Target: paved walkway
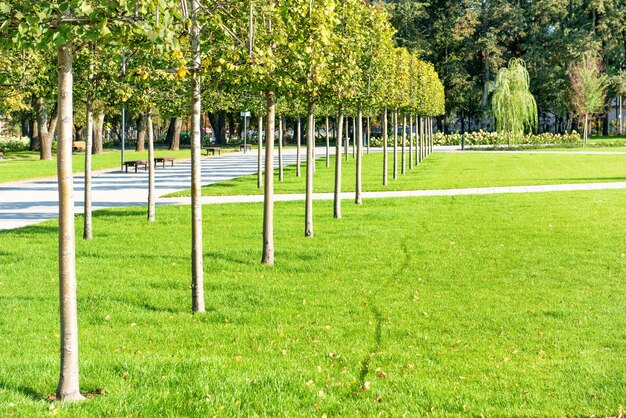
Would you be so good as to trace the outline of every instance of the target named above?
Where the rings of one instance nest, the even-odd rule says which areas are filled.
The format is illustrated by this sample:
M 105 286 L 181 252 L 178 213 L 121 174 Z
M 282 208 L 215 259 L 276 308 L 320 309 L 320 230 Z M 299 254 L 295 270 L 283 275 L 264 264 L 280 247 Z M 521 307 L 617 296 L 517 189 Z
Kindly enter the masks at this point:
M 614 182 L 610 183 L 592 183 L 525 186 L 510 186 L 496 187 L 426 190 L 393 191 L 365 192 L 361 195 L 365 199 L 445 196 L 472 195 L 553 192 L 592 190 L 626 189 L 626 182 Z M 239 196 L 205 196 L 201 199 L 203 204 L 245 203 L 263 202 L 263 195 L 241 195 Z M 275 194 L 275 201 L 299 201 L 305 199 L 305 194 Z M 190 204 L 190 197 L 174 198 L 160 199 L 158 203 L 167 204 Z M 313 200 L 334 200 L 334 193 L 314 193 Z M 355 192 L 345 192 L 341 194 L 341 199 L 354 199 Z
M 10 183 L 0 183 L 0 230 L 14 229 L 58 217 L 58 192 L 56 179 L 50 178 Z M 124 173 L 116 169 L 94 173 L 92 189 L 94 210 L 109 208 L 145 205 L 147 201 L 148 175 L 146 171 Z M 363 198 L 441 196 L 478 194 L 539 192 L 581 190 L 626 189 L 626 182 L 614 183 L 567 184 L 536 186 L 474 188 L 465 189 L 369 192 L 364 193 Z M 255 173 L 256 169 L 257 154 L 253 151 L 246 154 L 238 152 L 216 157 L 207 157 L 202 160 L 202 184 L 209 184 Z M 178 161 L 175 166 L 157 169 L 155 185 L 157 197 L 190 188 L 190 161 Z M 262 195 L 248 196 L 220 197 L 203 197 L 203 204 L 225 203 L 254 202 L 262 201 Z M 84 179 L 82 174 L 74 175 L 75 213 L 82 213 L 83 207 Z M 190 198 L 177 198 L 173 199 L 157 198 L 157 204 L 190 204 Z M 303 200 L 304 194 L 275 195 L 276 201 Z M 286 149 L 284 159 L 285 165 L 295 163 L 295 149 Z M 314 195 L 314 200 L 333 200 L 333 193 L 320 193 Z M 315 154 L 319 158 L 326 154 L 323 147 L 318 147 Z M 355 193 L 342 193 L 342 199 L 352 199 Z M 436 150 L 444 151 L 443 147 Z M 305 157 L 303 148 L 302 158 Z
M 58 183 L 54 178 L 6 183 L 0 183 L 0 230 L 13 229 L 41 222 L 58 217 Z M 146 205 L 148 196 L 148 172 L 144 171 L 124 173 L 118 169 L 94 172 L 92 179 L 93 210 L 109 208 Z M 257 152 L 244 153 L 236 152 L 214 157 L 204 157 L 202 161 L 202 185 L 210 184 L 255 173 L 257 169 Z M 190 188 L 191 180 L 191 161 L 177 161 L 173 167 L 159 168 L 155 171 L 155 187 L 157 197 Z M 75 174 L 74 182 L 75 213 L 82 213 L 84 204 L 84 174 Z M 287 150 L 284 154 L 284 164 L 295 164 L 295 150 Z M 326 154 L 323 148 L 315 151 L 318 157 Z M 304 147 L 301 158 L 305 157 Z M 276 157 L 275 164 L 279 164 Z

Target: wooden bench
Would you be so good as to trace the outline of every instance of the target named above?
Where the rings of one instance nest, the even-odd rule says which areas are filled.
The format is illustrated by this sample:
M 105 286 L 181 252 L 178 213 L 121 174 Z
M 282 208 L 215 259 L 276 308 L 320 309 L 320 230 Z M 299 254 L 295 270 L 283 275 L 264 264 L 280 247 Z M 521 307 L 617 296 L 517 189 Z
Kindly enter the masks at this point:
M 217 150 L 218 155 L 221 155 L 221 147 L 208 147 L 210 148 L 205 148 L 206 154 L 208 156 L 210 151 L 213 154 L 211 155 L 215 155 L 215 154 Z
M 244 149 L 245 147 L 248 150 L 252 150 L 252 145 L 250 144 L 241 144 L 239 145 L 240 151 Z
M 136 168 L 135 169 L 135 174 L 138 170 L 139 165 L 144 167 L 144 171 L 147 171 L 148 167 L 148 161 L 144 160 L 132 160 L 130 161 L 125 161 L 124 164 L 126 172 L 127 174 L 128 170 L 128 166 Z
M 173 167 L 174 160 L 175 158 L 171 156 L 166 156 L 162 157 L 156 157 L 154 158 L 155 166 L 159 163 L 162 163 L 162 167 L 165 168 L 165 166 L 166 162 L 170 162 L 172 167 Z
M 86 142 L 84 141 L 73 141 L 72 144 L 72 151 L 74 152 L 81 151 L 85 151 L 86 147 Z

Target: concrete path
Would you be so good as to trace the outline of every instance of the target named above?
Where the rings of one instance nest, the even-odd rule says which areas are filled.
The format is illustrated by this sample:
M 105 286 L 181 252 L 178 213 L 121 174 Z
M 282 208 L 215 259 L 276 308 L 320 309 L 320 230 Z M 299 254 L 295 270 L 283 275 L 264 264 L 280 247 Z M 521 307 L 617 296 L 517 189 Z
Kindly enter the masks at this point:
M 525 186 L 510 186 L 496 187 L 426 190 L 393 191 L 363 192 L 363 199 L 420 197 L 445 196 L 501 194 L 524 193 L 555 192 L 591 190 L 626 189 L 626 182 L 614 182 L 612 183 L 592 183 Z M 202 204 L 247 203 L 263 202 L 263 195 L 241 195 L 239 196 L 206 196 L 202 198 Z M 275 201 L 301 201 L 305 199 L 305 194 L 275 194 Z M 159 204 L 190 204 L 190 197 L 168 198 L 159 199 Z M 313 200 L 334 200 L 334 193 L 314 193 Z M 355 192 L 345 192 L 341 194 L 341 199 L 354 199 Z
M 13 229 L 41 222 L 58 217 L 58 186 L 55 178 L 7 183 L 0 183 L 0 230 Z M 94 172 L 92 179 L 93 209 L 98 209 L 145 205 L 148 197 L 148 172 L 144 171 L 124 173 L 118 169 Z M 206 185 L 250 174 L 257 173 L 257 152 L 244 153 L 236 152 L 214 157 L 204 157 L 202 161 L 202 184 Z M 190 188 L 191 165 L 190 161 L 177 161 L 173 167 L 159 168 L 155 171 L 155 181 L 156 195 L 160 196 Z M 75 213 L 82 213 L 84 202 L 84 174 L 76 174 L 74 178 Z M 295 150 L 289 149 L 284 152 L 284 164 L 295 164 Z M 318 157 L 325 155 L 324 148 L 315 150 Z M 303 147 L 302 158 L 306 157 Z M 275 166 L 278 162 L 276 157 Z

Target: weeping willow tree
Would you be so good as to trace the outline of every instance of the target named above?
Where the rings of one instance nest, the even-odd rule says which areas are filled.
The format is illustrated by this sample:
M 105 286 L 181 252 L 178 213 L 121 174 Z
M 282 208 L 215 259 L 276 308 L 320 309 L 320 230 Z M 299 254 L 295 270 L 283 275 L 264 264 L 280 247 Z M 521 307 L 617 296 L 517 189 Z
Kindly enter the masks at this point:
M 537 107 L 536 102 L 529 89 L 530 85 L 530 79 L 525 63 L 522 59 L 514 58 L 509 61 L 508 68 L 501 68 L 498 73 L 496 80 L 496 84 L 492 100 L 492 110 L 495 118 L 497 130 L 507 135 L 508 141 L 508 146 L 511 147 L 511 142 L 513 137 L 521 137 L 526 129 L 531 129 L 537 125 Z

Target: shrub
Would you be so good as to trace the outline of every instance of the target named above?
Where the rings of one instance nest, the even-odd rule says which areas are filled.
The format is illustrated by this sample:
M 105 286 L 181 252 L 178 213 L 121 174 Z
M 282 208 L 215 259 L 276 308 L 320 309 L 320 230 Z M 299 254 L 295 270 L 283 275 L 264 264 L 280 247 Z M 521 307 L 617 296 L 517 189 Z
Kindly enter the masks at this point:
M 28 137 L 6 136 L 0 136 L 0 151 L 7 152 L 16 152 L 29 150 L 30 142 Z
M 486 145 L 496 146 L 494 145 L 503 145 L 508 143 L 508 139 L 506 135 L 498 132 L 488 132 L 480 130 L 479 131 L 463 134 L 458 133 L 446 134 L 439 132 L 434 135 L 434 145 L 460 145 L 464 135 L 466 146 Z M 530 145 L 534 146 L 553 145 L 573 145 L 581 143 L 581 135 L 577 132 L 572 130 L 572 133 L 561 134 L 545 133 L 535 135 L 529 134 L 517 139 L 514 143 L 517 145 Z

